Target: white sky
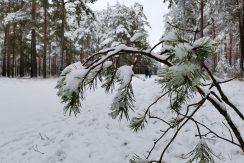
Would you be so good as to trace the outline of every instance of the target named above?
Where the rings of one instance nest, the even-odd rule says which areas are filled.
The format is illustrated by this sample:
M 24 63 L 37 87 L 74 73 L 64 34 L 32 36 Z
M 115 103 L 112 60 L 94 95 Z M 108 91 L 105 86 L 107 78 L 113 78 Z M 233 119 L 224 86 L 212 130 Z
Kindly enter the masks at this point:
M 118 2 L 122 3 L 128 6 L 130 6 L 137 2 L 143 5 L 144 7 L 144 12 L 147 17 L 150 24 L 152 28 L 148 30 L 149 32 L 149 40 L 152 46 L 156 44 L 159 40 L 163 33 L 164 29 L 163 15 L 167 13 L 168 11 L 168 4 L 164 4 L 162 0 L 98 0 L 98 1 L 91 5 L 90 5 L 93 10 L 97 10 L 106 9 L 108 2 L 110 5 L 114 5 L 117 1 Z

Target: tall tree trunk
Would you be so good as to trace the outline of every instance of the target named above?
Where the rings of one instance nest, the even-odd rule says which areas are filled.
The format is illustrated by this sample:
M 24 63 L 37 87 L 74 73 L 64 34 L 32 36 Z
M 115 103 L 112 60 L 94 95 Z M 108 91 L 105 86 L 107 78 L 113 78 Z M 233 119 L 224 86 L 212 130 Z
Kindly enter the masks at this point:
M 20 77 L 23 77 L 24 75 L 24 59 L 23 44 L 23 32 L 21 28 L 23 27 L 20 27 L 20 43 L 19 47 L 20 57 L 20 64 L 19 73 Z
M 52 60 L 51 56 L 51 52 L 50 54 L 51 50 L 51 45 L 47 46 L 49 47 L 49 51 L 48 56 L 49 54 L 48 58 L 49 56 L 48 64 L 49 74 L 51 77 L 52 73 L 51 74 L 52 71 L 52 67 L 51 62 L 52 64 L 51 60 L 52 62 L 51 58 Z
M 224 48 L 224 56 L 227 61 L 228 61 L 228 57 L 227 46 L 227 38 L 225 34 Z
M 244 0 L 243 0 L 242 5 L 241 4 L 242 8 L 239 16 L 239 22 L 240 38 L 240 68 L 243 75 L 244 72 L 244 64 L 243 66 L 244 60 L 244 28 L 243 30 L 244 26 Z
M 68 47 L 69 50 L 66 50 L 65 57 L 66 55 L 66 66 L 70 65 L 72 61 L 72 44 L 70 41 L 69 45 L 69 49 Z
M 59 71 L 62 71 L 64 67 L 64 50 L 65 42 L 64 44 L 65 40 L 64 34 L 65 30 L 64 32 L 65 28 L 65 21 L 66 13 L 65 4 L 64 0 L 62 0 L 61 10 L 62 14 L 61 21 L 62 19 L 61 28 L 61 70 Z
M 3 53 L 3 59 L 2 63 L 3 61 L 2 70 L 2 76 L 6 77 L 7 76 L 6 65 L 6 61 L 7 47 L 7 35 L 8 31 L 7 33 L 8 27 L 7 25 L 5 28 L 4 46 Z
M 11 40 L 10 35 L 10 25 L 7 25 L 7 43 L 6 48 L 7 62 L 7 76 L 10 77 L 11 75 L 11 57 L 10 54 L 11 56 L 10 46 L 11 48 L 10 43 L 10 38 Z
M 232 65 L 232 51 L 233 37 L 232 33 L 230 30 L 229 37 L 229 64 Z
M 9 78 L 11 74 L 10 72 L 11 72 L 10 68 L 10 64 L 11 60 L 10 59 L 10 24 L 7 24 L 6 29 L 7 27 L 6 32 L 6 37 L 5 35 L 6 39 L 6 48 L 5 50 L 7 58 L 6 65 L 6 74 Z M 8 7 L 8 12 L 10 12 L 11 3 L 9 0 Z
M 36 23 L 35 24 L 36 19 L 35 21 L 36 17 L 36 4 L 35 0 L 32 0 L 32 21 L 33 25 L 31 33 L 31 77 L 37 77 L 37 60 L 36 55 L 37 57 L 36 46 L 36 33 L 35 29 Z
M 16 24 L 14 24 L 13 27 L 13 37 L 12 52 L 13 53 L 12 60 L 12 77 L 16 76 L 15 75 L 15 66 L 16 68 L 15 59 L 15 52 L 16 44 L 15 46 L 16 42 L 15 39 L 16 41 Z
M 204 35 L 204 31 L 203 33 L 204 29 L 204 0 L 202 0 L 200 1 L 200 5 L 201 19 L 200 17 L 201 21 L 200 19 L 201 32 L 200 30 L 201 34 L 200 32 L 202 38 Z
M 216 65 L 217 67 L 217 53 L 215 52 L 212 56 L 213 63 L 212 68 L 212 72 L 216 71 L 215 70 Z M 216 29 L 215 22 L 214 18 L 211 18 L 212 22 L 213 22 L 212 25 L 212 34 L 214 40 L 216 36 Z
M 38 60 L 38 64 L 39 70 L 38 73 L 40 77 L 41 75 L 41 57 L 39 55 Z
M 48 41 L 47 32 L 47 12 L 48 0 L 44 0 L 44 46 L 43 61 L 43 78 L 46 78 L 46 62 L 47 46 Z

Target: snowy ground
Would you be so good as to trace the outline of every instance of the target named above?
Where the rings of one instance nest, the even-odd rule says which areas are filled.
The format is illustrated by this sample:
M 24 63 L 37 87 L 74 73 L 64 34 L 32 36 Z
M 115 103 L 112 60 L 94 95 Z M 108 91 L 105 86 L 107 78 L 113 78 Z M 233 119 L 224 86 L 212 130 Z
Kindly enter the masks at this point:
M 88 93 L 87 101 L 83 103 L 83 108 L 81 112 L 77 117 L 71 116 L 64 116 L 62 110 L 63 106 L 57 96 L 54 88 L 56 83 L 56 79 L 38 80 L 40 79 L 14 79 L 0 78 L 0 163 L 104 163 L 127 163 L 134 153 L 143 156 L 153 146 L 153 140 L 157 139 L 162 133 L 158 130 L 166 128 L 162 123 L 153 121 L 149 123 L 146 129 L 136 134 L 131 131 L 128 127 L 128 123 L 124 120 L 120 121 L 111 119 L 108 115 L 112 96 L 105 94 L 103 89 L 99 89 L 94 93 Z M 165 163 L 176 163 L 187 162 L 187 160 L 180 159 L 181 154 L 185 154 L 191 151 L 195 146 L 197 142 L 195 125 L 193 123 L 182 128 L 181 136 L 177 138 L 166 154 L 165 159 Z M 135 112 L 142 112 L 153 100 L 157 98 L 160 91 L 160 86 L 156 84 L 154 78 L 144 81 L 137 78 L 133 79 L 134 90 L 137 101 Z M 224 142 L 220 140 L 208 139 L 207 142 L 214 152 L 221 157 L 221 160 L 215 157 L 216 163 L 244 163 L 244 155 L 241 150 L 230 144 Z M 209 104 L 205 104 L 203 109 L 195 117 L 196 119 L 207 124 L 224 136 L 230 138 L 228 130 L 223 126 L 221 117 L 212 108 Z M 226 93 L 230 96 L 232 101 L 244 112 L 244 83 L 239 81 L 232 81 L 234 82 L 223 85 Z M 172 114 L 167 108 L 168 103 L 166 98 L 164 98 L 152 108 L 155 110 L 154 114 L 161 115 L 165 119 L 169 118 Z M 236 124 L 244 137 L 244 123 L 233 113 L 229 113 L 232 115 L 232 119 L 236 119 Z M 167 142 L 162 142 L 155 150 L 151 158 L 158 159 L 161 152 L 162 148 Z M 170 136 L 165 140 L 169 140 Z

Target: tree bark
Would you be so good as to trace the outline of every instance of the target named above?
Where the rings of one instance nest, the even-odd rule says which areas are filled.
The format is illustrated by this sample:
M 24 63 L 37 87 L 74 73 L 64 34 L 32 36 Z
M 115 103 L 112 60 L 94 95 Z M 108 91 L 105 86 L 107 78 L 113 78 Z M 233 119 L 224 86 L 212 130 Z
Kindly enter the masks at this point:
M 64 50 L 65 42 L 64 44 L 65 40 L 64 36 L 65 28 L 65 19 L 66 13 L 65 4 L 64 0 L 62 0 L 61 9 L 62 16 L 61 19 L 62 23 L 61 24 L 61 66 L 60 71 L 62 71 L 64 67 Z
M 217 53 L 215 53 L 217 52 L 213 53 L 212 57 L 213 63 L 212 68 L 212 72 L 216 71 L 215 70 L 216 65 L 217 67 Z M 212 22 L 213 22 L 212 25 L 212 34 L 214 40 L 216 36 L 216 29 L 215 22 L 214 18 L 211 18 Z
M 242 6 L 239 16 L 239 22 L 240 38 L 240 68 L 242 75 L 244 71 L 244 64 L 243 66 L 244 60 L 244 28 L 243 30 L 244 26 L 244 0 L 243 0 L 241 6 Z
M 23 77 L 24 75 L 24 60 L 23 45 L 23 32 L 21 28 L 23 27 L 20 27 L 20 43 L 19 47 L 20 55 L 20 64 L 19 73 L 20 77 Z
M 46 72 L 47 67 L 46 69 L 46 64 L 47 48 L 48 39 L 47 34 L 47 12 L 48 0 L 44 0 L 44 46 L 43 61 L 43 78 L 46 78 L 47 73 Z
M 233 36 L 231 30 L 229 34 L 229 40 L 230 38 L 229 43 L 229 64 L 232 65 L 232 50 L 233 40 Z
M 41 57 L 39 55 L 38 60 L 38 64 L 39 70 L 38 73 L 40 77 L 41 75 L 41 67 L 42 69 L 41 64 Z
M 4 45 L 3 54 L 3 59 L 2 63 L 3 61 L 2 70 L 2 76 L 6 77 L 7 76 L 6 67 L 6 59 L 7 45 L 7 35 L 8 31 L 7 33 L 8 26 L 6 26 L 5 29 Z
M 240 146 L 243 152 L 244 152 L 244 140 L 242 138 L 241 134 L 236 126 L 229 116 L 226 110 L 223 110 L 221 106 L 214 100 L 210 97 L 206 98 L 212 103 L 219 112 L 225 119 L 229 125 L 237 139 L 240 144 Z
M 13 27 L 13 39 L 12 50 L 13 54 L 12 59 L 12 77 L 16 76 L 15 75 L 15 66 L 16 68 L 15 59 L 15 55 L 16 41 L 15 42 L 16 38 L 16 24 L 14 24 Z
M 200 2 L 200 6 L 201 18 L 200 22 L 201 28 L 201 32 L 200 30 L 201 34 L 200 32 L 202 38 L 204 35 L 204 0 L 201 0 Z
M 7 70 L 7 76 L 10 77 L 11 75 L 11 58 L 10 54 L 11 56 L 10 47 L 11 47 L 10 44 L 10 25 L 7 25 L 7 41 L 6 48 L 7 62 L 7 67 L 6 72 Z
M 36 23 L 35 24 L 36 19 L 35 21 L 36 17 L 36 4 L 35 0 L 32 0 L 32 20 L 33 26 L 31 32 L 31 77 L 37 77 L 37 60 L 36 55 L 37 57 L 36 46 L 36 33 L 35 29 Z

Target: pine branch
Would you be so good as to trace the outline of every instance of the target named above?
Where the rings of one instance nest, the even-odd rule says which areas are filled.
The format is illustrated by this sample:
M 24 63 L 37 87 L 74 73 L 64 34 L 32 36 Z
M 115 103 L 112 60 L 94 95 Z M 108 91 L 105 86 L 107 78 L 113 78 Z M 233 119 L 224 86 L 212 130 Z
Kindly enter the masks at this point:
M 217 89 L 221 96 L 222 100 L 234 110 L 242 120 L 244 120 L 244 116 L 239 109 L 235 107 L 236 106 L 232 104 L 222 90 L 221 86 L 220 85 L 214 77 L 208 68 L 203 62 L 202 64 L 203 68 L 206 70 L 212 80 L 214 85 Z
M 162 159 L 166 151 L 171 144 L 177 136 L 179 132 L 185 124 L 189 121 L 191 117 L 193 117 L 195 113 L 199 110 L 206 100 L 206 98 L 203 98 L 198 106 L 191 114 L 185 121 L 177 130 L 173 137 L 172 137 L 170 141 L 166 146 L 163 151 L 158 162 L 161 163 L 162 161 Z
M 196 120 L 192 117 L 190 117 L 179 112 L 176 112 L 179 114 L 188 118 L 190 118 L 190 120 L 199 125 L 203 127 L 209 131 L 209 132 L 201 136 L 205 136 L 205 137 L 210 134 L 212 134 L 216 136 L 218 138 L 228 142 L 239 147 L 241 147 L 241 146 L 233 141 L 233 139 L 231 140 L 225 138 L 219 135 L 204 124 Z M 197 134 L 196 136 L 198 136 Z
M 166 92 L 159 97 L 145 110 L 144 114 L 139 116 L 140 117 L 133 117 L 131 121 L 129 126 L 130 126 L 131 129 L 135 132 L 136 132 L 143 129 L 145 127 L 145 123 L 147 123 L 146 117 L 148 114 L 149 119 L 153 119 L 151 118 L 157 119 L 162 121 L 170 126 L 170 124 L 164 120 L 150 115 L 150 110 L 153 105 L 154 105 L 162 98 L 169 93 L 167 92 Z
M 134 97 L 134 95 L 131 84 L 132 79 L 132 75 L 130 81 L 127 85 L 126 85 L 118 90 L 117 94 L 116 94 L 110 109 L 112 111 L 109 114 L 114 120 L 118 115 L 120 120 L 125 116 L 128 121 L 129 119 L 129 110 L 132 110 L 133 112 L 134 104 L 133 104 L 135 100 Z

